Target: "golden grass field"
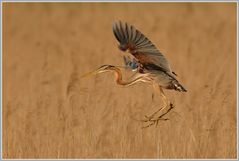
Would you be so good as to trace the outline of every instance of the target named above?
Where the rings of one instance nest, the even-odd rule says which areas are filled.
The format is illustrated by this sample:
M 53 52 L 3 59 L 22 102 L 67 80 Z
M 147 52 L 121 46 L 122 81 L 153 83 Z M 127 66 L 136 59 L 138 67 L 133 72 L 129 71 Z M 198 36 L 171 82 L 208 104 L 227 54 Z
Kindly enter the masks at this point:
M 172 158 L 237 158 L 237 124 L 236 91 L 236 3 L 3 3 L 3 94 L 2 119 L 3 127 L 2 132 L 3 158 L 127 158 Z M 116 84 L 112 72 L 81 79 L 80 76 L 99 67 L 104 64 L 123 65 L 122 53 L 117 47 L 117 42 L 112 31 L 112 23 L 118 19 L 133 25 L 149 38 L 167 58 L 172 68 L 178 75 L 178 79 L 186 88 L 189 92 L 183 93 L 170 90 L 164 90 L 168 98 L 174 103 L 175 107 L 167 116 L 170 120 L 159 122 L 158 126 L 142 129 L 143 124 L 133 118 L 144 118 L 144 115 L 152 113 L 161 102 L 161 98 L 157 94 L 152 101 L 153 88 L 147 84 L 139 83 L 130 87 L 123 87 Z

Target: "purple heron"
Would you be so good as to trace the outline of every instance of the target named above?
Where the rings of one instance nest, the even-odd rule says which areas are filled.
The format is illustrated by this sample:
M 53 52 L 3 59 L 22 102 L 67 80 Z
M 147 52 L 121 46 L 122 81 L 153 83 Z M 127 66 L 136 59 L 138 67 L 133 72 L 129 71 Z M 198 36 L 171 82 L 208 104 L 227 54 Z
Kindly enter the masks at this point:
M 134 26 L 123 23 L 120 21 L 113 24 L 113 32 L 115 37 L 119 43 L 118 46 L 120 50 L 125 52 L 128 51 L 134 58 L 133 60 L 129 60 L 129 58 L 124 57 L 124 61 L 125 65 L 133 71 L 136 70 L 136 74 L 127 81 L 123 81 L 122 76 L 121 70 L 117 66 L 109 65 L 104 65 L 99 68 L 95 71 L 90 73 L 101 73 L 111 71 L 115 73 L 116 79 L 117 84 L 125 86 L 129 86 L 134 84 L 138 82 L 143 82 L 151 84 L 155 90 L 159 92 L 162 98 L 163 102 L 163 107 L 159 109 L 150 116 L 146 116 L 146 120 L 142 120 L 145 122 L 150 122 L 149 126 L 150 126 L 156 123 L 160 120 L 164 120 L 162 117 L 172 109 L 173 107 L 172 103 L 169 102 L 163 91 L 163 89 L 175 90 L 181 92 L 188 92 L 179 82 L 176 77 L 177 76 L 171 69 L 169 64 L 167 60 L 164 56 L 155 46 L 151 41 L 138 30 Z M 156 114 L 166 109 L 168 107 L 169 107 L 167 111 L 163 113 L 158 117 L 154 118 Z

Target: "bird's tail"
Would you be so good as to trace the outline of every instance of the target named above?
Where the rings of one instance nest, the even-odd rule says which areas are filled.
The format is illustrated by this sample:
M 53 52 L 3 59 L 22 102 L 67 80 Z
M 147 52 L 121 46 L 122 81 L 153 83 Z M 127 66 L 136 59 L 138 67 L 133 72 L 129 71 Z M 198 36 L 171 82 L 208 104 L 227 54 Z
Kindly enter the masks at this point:
M 187 91 L 179 82 L 175 80 L 175 81 L 172 82 L 175 90 L 182 92 L 187 92 Z

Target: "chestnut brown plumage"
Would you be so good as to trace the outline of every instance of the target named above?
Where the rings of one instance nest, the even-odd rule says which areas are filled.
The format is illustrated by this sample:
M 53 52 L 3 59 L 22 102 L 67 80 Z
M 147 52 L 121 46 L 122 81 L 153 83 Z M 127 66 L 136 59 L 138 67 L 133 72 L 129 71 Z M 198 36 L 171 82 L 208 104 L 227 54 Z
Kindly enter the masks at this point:
M 113 32 L 115 36 L 119 43 L 118 46 L 120 50 L 125 52 L 127 51 L 134 56 L 136 60 L 131 61 L 124 59 L 127 66 L 131 67 L 132 71 L 137 68 L 136 72 L 131 79 L 127 81 L 123 81 L 122 76 L 121 70 L 117 66 L 109 65 L 104 65 L 99 68 L 95 71 L 90 73 L 101 73 L 111 71 L 115 72 L 116 80 L 117 84 L 125 86 L 129 86 L 134 84 L 138 82 L 145 82 L 153 85 L 154 89 L 159 92 L 162 98 L 164 104 L 163 107 L 158 110 L 150 116 L 145 118 L 148 118 L 143 122 L 152 122 L 148 125 L 150 126 L 156 123 L 160 120 L 162 120 L 162 116 L 169 112 L 173 107 L 171 103 L 168 100 L 164 93 L 162 88 L 169 89 L 173 89 L 177 91 L 184 92 L 188 91 L 177 81 L 176 77 L 177 75 L 172 71 L 170 66 L 167 60 L 163 54 L 159 51 L 151 41 L 138 30 L 134 26 L 123 23 L 120 21 L 113 24 Z M 155 119 L 155 115 L 160 112 L 167 108 L 169 106 L 168 110 L 160 115 Z

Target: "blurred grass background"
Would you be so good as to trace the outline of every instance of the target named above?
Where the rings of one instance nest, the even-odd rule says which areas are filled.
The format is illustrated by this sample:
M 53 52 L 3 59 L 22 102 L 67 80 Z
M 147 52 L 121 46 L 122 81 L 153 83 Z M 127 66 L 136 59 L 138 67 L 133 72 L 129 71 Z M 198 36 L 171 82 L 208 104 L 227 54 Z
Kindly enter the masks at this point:
M 237 141 L 236 86 L 236 3 L 9 3 L 3 2 L 3 9 L 3 118 L 3 158 L 128 158 L 237 158 Z M 156 104 L 161 102 L 160 97 L 156 96 L 156 103 L 152 101 L 152 87 L 141 83 L 131 87 L 123 87 L 116 85 L 113 74 L 108 73 L 81 80 L 79 76 L 104 64 L 123 65 L 122 54 L 117 47 L 117 42 L 112 33 L 112 21 L 121 20 L 133 25 L 148 37 L 168 59 L 172 68 L 178 75 L 179 81 L 187 88 L 188 92 L 183 94 L 175 91 L 165 91 L 167 96 L 176 105 L 173 113 L 169 114 L 170 121 L 160 122 L 158 126 L 141 130 L 142 124 L 132 118 L 143 118 L 145 114 L 152 113 L 155 109 Z

